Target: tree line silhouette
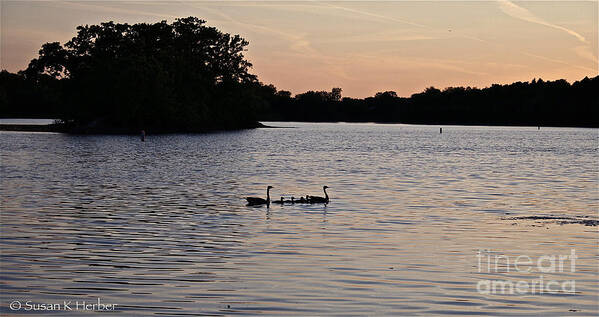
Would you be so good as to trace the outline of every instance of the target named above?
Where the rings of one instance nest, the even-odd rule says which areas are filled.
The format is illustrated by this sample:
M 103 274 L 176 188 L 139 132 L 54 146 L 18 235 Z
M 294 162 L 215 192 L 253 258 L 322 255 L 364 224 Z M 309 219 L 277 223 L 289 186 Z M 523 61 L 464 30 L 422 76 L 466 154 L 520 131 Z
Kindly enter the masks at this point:
M 400 97 L 393 91 L 380 92 L 363 99 L 342 97 L 342 88 L 334 88 L 330 91 L 310 91 L 292 96 L 291 92 L 261 83 L 249 70 L 253 65 L 243 57 L 248 42 L 238 35 L 231 35 L 205 25 L 205 21 L 194 17 L 176 19 L 170 24 L 165 21 L 152 24 L 142 23 L 130 25 L 111 22 L 77 27 L 77 35 L 63 45 L 57 42 L 43 44 L 39 56 L 31 61 L 26 69 L 15 74 L 3 70 L 0 74 L 0 116 L 5 117 L 58 117 L 64 130 L 77 133 L 131 133 L 144 129 L 153 133 L 166 132 L 199 132 L 220 129 L 250 128 L 259 126 L 258 120 L 301 121 L 323 122 L 328 121 L 440 124 L 523 125 L 599 127 L 599 76 L 569 84 L 566 80 L 521 82 L 505 85 L 493 85 L 487 88 L 452 87 L 441 90 L 431 87 L 408 98 Z
M 520 82 L 504 85 L 495 84 L 483 89 L 468 87 L 451 87 L 440 90 L 434 87 L 430 87 L 407 98 L 399 97 L 395 91 L 378 92 L 373 96 L 362 99 L 341 97 L 341 88 L 334 88 L 330 91 L 311 91 L 291 97 L 290 93 L 286 91 L 273 92 L 270 97 L 269 108 L 258 116 L 263 120 L 282 121 L 311 121 L 315 122 L 332 121 L 427 124 L 492 125 L 565 126 L 599 127 L 599 76 L 590 79 L 587 77 L 570 85 L 566 80 L 546 81 L 534 79 L 530 82 Z

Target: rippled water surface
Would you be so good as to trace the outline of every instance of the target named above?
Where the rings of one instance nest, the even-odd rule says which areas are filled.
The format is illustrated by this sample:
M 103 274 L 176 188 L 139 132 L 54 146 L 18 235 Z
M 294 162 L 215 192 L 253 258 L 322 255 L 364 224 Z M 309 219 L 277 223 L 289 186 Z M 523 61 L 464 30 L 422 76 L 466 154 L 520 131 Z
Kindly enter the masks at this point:
M 1 313 L 5 316 L 24 312 L 10 309 L 10 302 L 50 303 L 83 300 L 117 304 L 117 311 L 126 315 L 343 315 L 563 315 L 586 316 L 598 314 L 598 230 L 594 224 L 599 208 L 598 130 L 592 129 L 509 127 L 444 127 L 441 135 L 436 127 L 399 125 L 268 123 L 292 128 L 265 129 L 197 135 L 149 135 L 145 144 L 136 136 L 76 136 L 47 133 L 0 132 L 1 164 Z M 329 205 L 272 205 L 268 207 L 246 207 L 244 196 L 265 196 L 266 185 L 272 185 L 273 198 L 322 194 L 322 185 L 329 185 Z M 558 292 L 484 293 L 486 281 L 532 282 L 541 279 L 558 283 L 551 286 Z M 550 259 L 574 252 L 576 257 L 552 268 Z M 516 257 L 531 258 L 531 264 L 516 266 Z M 574 281 L 575 291 L 561 290 L 562 284 Z

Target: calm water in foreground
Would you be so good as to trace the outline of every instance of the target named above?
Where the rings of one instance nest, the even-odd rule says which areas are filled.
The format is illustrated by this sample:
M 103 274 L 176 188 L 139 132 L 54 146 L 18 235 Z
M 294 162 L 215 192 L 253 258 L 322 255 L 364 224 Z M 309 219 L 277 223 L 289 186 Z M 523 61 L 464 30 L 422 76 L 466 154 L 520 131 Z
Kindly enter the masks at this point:
M 266 129 L 198 135 L 150 135 L 144 144 L 135 136 L 75 136 L 47 133 L 0 132 L 1 178 L 1 315 L 25 313 L 26 305 L 59 303 L 81 301 L 117 304 L 117 311 L 126 315 L 283 315 L 551 315 L 598 315 L 598 226 L 586 226 L 583 220 L 596 220 L 599 204 L 598 130 L 524 127 L 444 127 L 442 135 L 436 127 L 399 125 L 268 123 L 293 129 Z M 322 185 L 328 185 L 331 202 L 327 205 L 273 205 L 269 208 L 245 206 L 244 196 L 265 196 L 266 185 L 273 185 L 272 196 L 322 195 Z M 8 305 L 18 299 L 23 309 L 12 311 Z M 511 295 L 508 282 L 520 287 Z M 72 315 L 73 311 L 58 310 L 57 315 Z M 541 215 L 541 219 L 522 218 Z

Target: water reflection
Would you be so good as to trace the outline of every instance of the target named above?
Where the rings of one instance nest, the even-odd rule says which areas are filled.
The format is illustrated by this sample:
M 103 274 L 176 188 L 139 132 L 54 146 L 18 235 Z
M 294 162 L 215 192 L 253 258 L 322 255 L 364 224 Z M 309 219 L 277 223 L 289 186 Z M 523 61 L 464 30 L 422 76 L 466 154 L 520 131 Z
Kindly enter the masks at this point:
M 393 315 L 404 314 L 533 314 L 564 315 L 575 309 L 578 316 L 597 314 L 596 227 L 575 223 L 540 222 L 520 217 L 539 215 L 575 218 L 597 216 L 597 130 L 565 129 L 446 127 L 441 135 L 436 127 L 346 124 L 297 124 L 297 129 L 267 129 L 199 135 L 150 135 L 142 144 L 137 136 L 71 136 L 58 134 L 0 133 L 1 193 L 2 314 L 14 313 L 7 306 L 15 298 L 47 303 L 77 298 L 116 303 L 126 315 L 173 314 L 298 314 L 303 315 L 342 314 Z M 510 256 L 526 255 L 535 258 L 548 254 L 566 254 L 574 247 L 579 257 L 575 272 L 545 274 L 545 279 L 576 279 L 576 296 L 480 295 L 475 286 L 482 279 L 531 279 L 538 275 L 477 272 L 476 251 L 486 248 Z M 323 185 L 330 185 L 330 204 L 246 207 L 244 197 L 262 193 L 268 184 L 274 186 L 273 196 L 319 193 Z

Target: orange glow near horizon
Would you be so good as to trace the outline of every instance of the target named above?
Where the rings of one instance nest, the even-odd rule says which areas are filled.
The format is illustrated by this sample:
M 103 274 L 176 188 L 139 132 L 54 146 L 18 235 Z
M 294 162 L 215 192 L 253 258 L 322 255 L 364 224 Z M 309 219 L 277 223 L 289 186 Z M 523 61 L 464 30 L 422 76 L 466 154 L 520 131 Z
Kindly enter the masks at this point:
M 333 87 L 342 87 L 344 96 L 357 97 L 371 96 L 380 91 L 393 90 L 401 96 L 408 96 L 430 86 L 438 87 L 461 86 L 485 87 L 495 83 L 508 83 L 539 78 L 546 80 L 565 79 L 571 82 L 598 75 L 598 22 L 596 1 L 520 2 L 503 0 L 474 2 L 444 1 L 427 2 L 421 1 L 221 1 L 185 1 L 175 4 L 156 1 L 3 1 L 1 7 L 0 67 L 13 72 L 26 68 L 43 43 L 57 41 L 64 43 L 74 36 L 76 26 L 111 21 L 128 23 L 170 21 L 178 17 L 195 16 L 207 20 L 207 24 L 228 33 L 239 34 L 250 42 L 246 56 L 254 65 L 252 70 L 262 82 L 274 84 L 278 89 L 291 91 L 295 94 L 311 90 L 329 90 Z

